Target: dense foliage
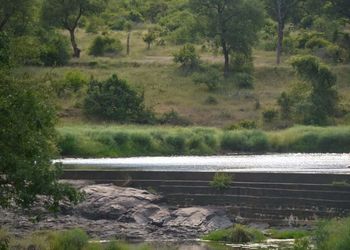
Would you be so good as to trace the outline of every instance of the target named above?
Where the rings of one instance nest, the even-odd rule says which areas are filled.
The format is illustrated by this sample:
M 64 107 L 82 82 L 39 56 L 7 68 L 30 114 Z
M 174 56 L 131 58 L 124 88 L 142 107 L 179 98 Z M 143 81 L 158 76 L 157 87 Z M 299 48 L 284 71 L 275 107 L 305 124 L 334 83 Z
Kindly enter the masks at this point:
M 88 116 L 111 121 L 116 121 L 122 123 L 132 122 L 137 123 L 148 123 L 154 121 L 152 112 L 145 108 L 143 95 L 139 94 L 128 85 L 126 81 L 118 78 L 117 75 L 114 75 L 105 81 L 92 80 L 89 85 L 88 93 L 84 103 L 84 107 L 85 111 Z
M 47 195 L 46 203 L 48 207 L 57 208 L 59 201 L 66 198 L 72 201 L 77 201 L 79 196 L 73 189 L 66 185 L 59 183 L 57 179 L 60 174 L 60 170 L 59 166 L 54 166 L 51 161 L 54 156 L 56 151 L 55 144 L 55 132 L 54 128 L 55 114 L 47 89 L 42 86 L 32 82 L 16 80 L 5 76 L 1 73 L 0 78 L 0 172 L 0 206 L 9 206 L 13 201 L 22 206 L 27 207 L 33 204 L 37 199 L 37 195 Z

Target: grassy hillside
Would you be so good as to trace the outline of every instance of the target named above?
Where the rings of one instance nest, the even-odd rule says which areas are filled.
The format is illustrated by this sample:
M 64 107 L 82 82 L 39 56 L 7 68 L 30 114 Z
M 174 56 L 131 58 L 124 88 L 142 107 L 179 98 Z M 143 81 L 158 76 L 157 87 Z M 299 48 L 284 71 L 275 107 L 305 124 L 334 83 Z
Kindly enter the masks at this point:
M 172 61 L 172 54 L 181 47 L 169 44 L 162 46 L 153 45 L 150 50 L 146 50 L 146 45 L 142 39 L 143 31 L 142 27 L 138 30 L 133 30 L 131 37 L 131 55 L 125 56 L 126 32 L 120 32 L 108 31 L 109 35 L 120 39 L 125 47 L 121 55 L 109 57 L 94 57 L 87 54 L 88 49 L 97 34 L 86 33 L 80 29 L 78 33 L 78 42 L 82 52 L 82 57 L 78 60 L 72 59 L 69 66 L 52 68 L 36 67 L 24 67 L 18 70 L 22 73 L 29 73 L 41 79 L 48 74 L 58 79 L 63 78 L 66 72 L 73 70 L 78 70 L 89 76 L 99 79 L 106 79 L 112 74 L 117 74 L 121 78 L 127 79 L 128 83 L 140 91 L 144 91 L 146 104 L 159 114 L 174 110 L 191 121 L 195 125 L 224 127 L 235 123 L 241 120 L 251 120 L 260 121 L 262 111 L 276 106 L 276 99 L 283 91 L 288 89 L 296 80 L 295 74 L 287 62 L 289 57 L 284 57 L 282 65 L 275 67 L 275 52 L 253 51 L 255 69 L 254 73 L 255 81 L 255 87 L 251 90 L 237 88 L 232 80 L 226 80 L 220 89 L 214 92 L 209 92 L 206 86 L 194 84 L 192 76 L 184 73 Z M 84 121 L 81 109 L 85 91 L 81 93 L 68 95 L 57 100 L 61 122 Z M 342 97 L 342 102 L 346 107 L 350 106 L 350 65 L 335 65 L 331 67 L 338 77 L 338 90 Z M 203 62 L 207 64 L 217 64 L 218 68 L 222 66 L 222 55 L 215 56 L 210 52 L 204 52 L 198 47 Z M 208 104 L 207 100 L 209 96 L 217 99 L 217 104 Z M 337 121 L 343 124 L 350 122 L 350 117 Z

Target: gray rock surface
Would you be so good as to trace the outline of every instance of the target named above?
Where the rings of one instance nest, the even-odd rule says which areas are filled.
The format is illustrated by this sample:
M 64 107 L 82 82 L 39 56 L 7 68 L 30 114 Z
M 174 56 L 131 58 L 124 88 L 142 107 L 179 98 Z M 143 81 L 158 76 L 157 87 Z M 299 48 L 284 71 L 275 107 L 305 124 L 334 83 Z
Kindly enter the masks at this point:
M 0 210 L 0 224 L 16 235 L 21 235 L 30 233 L 36 230 L 55 229 L 81 228 L 87 231 L 92 237 L 96 237 L 102 239 L 113 239 L 118 238 L 130 240 L 145 240 L 194 239 L 205 233 L 216 229 L 230 227 L 233 223 L 227 215 L 224 207 L 199 207 L 171 208 L 166 204 L 161 196 L 142 190 L 115 186 L 111 184 L 105 185 L 80 185 L 80 190 L 86 193 L 86 197 L 83 202 L 74 207 L 63 206 L 62 213 L 55 215 L 47 213 L 42 213 L 40 208 L 35 209 L 34 215 L 17 210 Z

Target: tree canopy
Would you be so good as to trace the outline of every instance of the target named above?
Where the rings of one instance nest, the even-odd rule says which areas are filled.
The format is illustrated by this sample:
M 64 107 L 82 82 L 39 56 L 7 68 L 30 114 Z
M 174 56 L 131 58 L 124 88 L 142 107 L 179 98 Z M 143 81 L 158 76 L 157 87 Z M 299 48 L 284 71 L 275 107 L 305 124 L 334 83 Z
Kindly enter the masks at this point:
M 56 154 L 55 141 L 55 114 L 53 106 L 50 99 L 49 91 L 43 86 L 30 81 L 18 80 L 8 77 L 4 73 L 0 73 L 0 207 L 4 207 L 10 205 L 14 202 L 19 205 L 25 207 L 30 207 L 37 199 L 39 195 L 47 195 L 46 205 L 51 208 L 57 208 L 59 201 L 67 198 L 71 201 L 75 202 L 79 200 L 79 195 L 74 189 L 67 185 L 59 183 L 58 179 L 61 170 L 59 166 L 54 166 L 51 161 Z
M 86 16 L 100 12 L 103 8 L 104 4 L 104 0 L 45 0 L 42 9 L 42 20 L 47 24 L 51 26 L 62 28 L 68 30 L 70 35 L 72 45 L 74 53 L 73 54 L 74 57 L 80 57 L 80 50 L 78 47 L 75 37 L 75 31 L 79 24 L 83 16 Z
M 197 14 L 199 19 L 205 26 L 204 35 L 222 49 L 224 56 L 225 62 L 224 71 L 226 76 L 230 70 L 230 54 L 236 52 L 250 54 L 252 46 L 256 40 L 258 31 L 262 26 L 264 21 L 262 8 L 258 1 L 248 0 L 239 0 L 235 1 L 221 0 L 190 0 L 190 4 L 193 12 Z

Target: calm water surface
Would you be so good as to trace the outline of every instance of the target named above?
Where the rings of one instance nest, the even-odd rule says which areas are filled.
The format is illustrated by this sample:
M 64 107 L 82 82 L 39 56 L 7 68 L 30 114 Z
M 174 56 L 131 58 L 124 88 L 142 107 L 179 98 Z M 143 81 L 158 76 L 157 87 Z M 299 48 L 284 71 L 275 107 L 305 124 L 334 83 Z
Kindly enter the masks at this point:
M 350 153 L 345 154 L 275 154 L 253 155 L 208 156 L 190 156 L 168 157 L 143 157 L 121 158 L 78 159 L 66 159 L 56 160 L 56 162 L 61 162 L 66 167 L 94 169 L 140 170 L 145 171 L 195 171 L 214 172 L 219 171 L 242 172 L 268 172 L 313 173 L 333 173 L 350 174 Z

